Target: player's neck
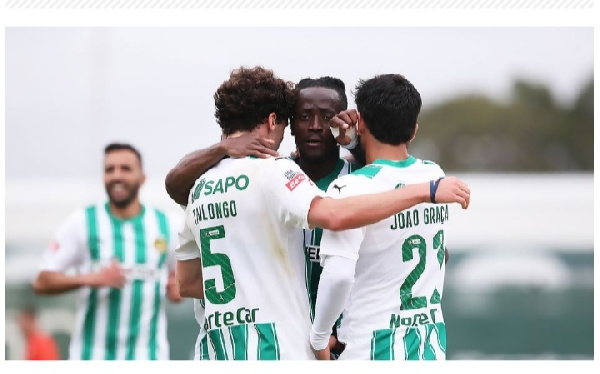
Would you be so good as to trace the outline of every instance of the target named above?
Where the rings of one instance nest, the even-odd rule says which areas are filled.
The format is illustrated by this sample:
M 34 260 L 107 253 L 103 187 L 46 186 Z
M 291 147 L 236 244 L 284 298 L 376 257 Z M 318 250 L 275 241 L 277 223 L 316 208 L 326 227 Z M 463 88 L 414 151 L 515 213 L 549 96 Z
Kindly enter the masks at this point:
M 366 160 L 367 164 L 371 164 L 374 160 L 379 159 L 385 159 L 399 161 L 405 160 L 410 157 L 406 144 L 396 145 L 383 144 L 373 139 L 373 141 L 366 145 Z
M 310 179 L 316 182 L 330 174 L 335 168 L 339 160 L 339 152 L 337 155 L 333 155 L 333 154 L 325 159 L 317 161 L 310 161 L 304 160 L 300 157 L 298 164 L 303 171 L 307 174 Z
M 118 207 L 112 203 L 109 204 L 110 213 L 118 218 L 123 219 L 130 219 L 140 214 L 142 210 L 141 202 L 137 199 L 125 207 Z

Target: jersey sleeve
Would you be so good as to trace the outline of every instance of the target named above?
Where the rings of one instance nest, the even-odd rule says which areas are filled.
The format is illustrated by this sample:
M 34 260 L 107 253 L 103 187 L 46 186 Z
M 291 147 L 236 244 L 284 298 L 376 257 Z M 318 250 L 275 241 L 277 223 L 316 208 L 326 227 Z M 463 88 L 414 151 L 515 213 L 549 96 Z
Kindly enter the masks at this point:
M 179 261 L 185 261 L 200 258 L 201 255 L 200 248 L 198 247 L 192 232 L 184 221 L 181 226 L 180 230 L 178 234 L 178 246 L 175 248 L 174 253 L 175 259 Z
M 366 228 L 361 226 L 361 228 L 337 231 L 323 230 L 323 235 L 321 241 L 320 248 L 321 266 L 323 263 L 325 256 L 341 256 L 353 260 L 358 260 L 358 251 L 365 236 Z M 327 196 L 338 199 L 364 194 L 361 190 L 360 186 L 356 177 L 349 175 L 334 180 L 329 186 L 327 192 Z
M 267 209 L 274 210 L 279 222 L 296 227 L 309 229 L 308 214 L 311 203 L 315 197 L 324 197 L 327 195 L 318 188 L 310 178 L 292 160 L 285 158 L 278 158 L 265 160 L 265 165 L 261 170 L 261 181 Z
M 83 210 L 74 213 L 58 228 L 51 243 L 44 250 L 40 270 L 45 271 L 65 272 L 71 268 L 81 265 L 89 253 L 88 245 L 85 241 L 86 231 L 85 216 Z
M 170 239 L 169 244 L 169 250 L 166 255 L 166 265 L 170 271 L 175 271 L 175 251 L 180 245 L 180 240 L 179 234 L 181 229 L 185 224 L 184 220 L 182 215 L 170 214 L 169 217 L 169 235 Z M 184 209 L 186 207 L 181 207 Z

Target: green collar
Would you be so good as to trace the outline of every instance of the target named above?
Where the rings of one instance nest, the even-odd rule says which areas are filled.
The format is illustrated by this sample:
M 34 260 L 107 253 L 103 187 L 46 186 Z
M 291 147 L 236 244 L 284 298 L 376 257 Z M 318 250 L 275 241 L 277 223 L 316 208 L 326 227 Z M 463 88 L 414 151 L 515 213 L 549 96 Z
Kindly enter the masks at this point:
M 377 159 L 372 162 L 372 164 L 382 165 L 386 165 L 394 167 L 401 168 L 407 167 L 415 163 L 417 159 L 410 155 L 407 159 L 399 161 L 395 160 L 383 159 Z
M 332 172 L 327 175 L 319 180 L 315 182 L 317 186 L 320 190 L 326 191 L 331 183 L 332 182 L 337 178 L 345 163 L 343 159 L 339 159 L 335 167 Z
M 133 217 L 127 219 L 123 219 L 116 216 L 110 211 L 110 206 L 108 201 L 106 204 L 105 202 L 105 208 L 111 220 L 113 220 L 119 222 L 132 222 L 137 220 L 141 220 L 143 218 L 145 211 L 145 207 L 142 203 L 141 207 L 141 210 L 139 214 Z

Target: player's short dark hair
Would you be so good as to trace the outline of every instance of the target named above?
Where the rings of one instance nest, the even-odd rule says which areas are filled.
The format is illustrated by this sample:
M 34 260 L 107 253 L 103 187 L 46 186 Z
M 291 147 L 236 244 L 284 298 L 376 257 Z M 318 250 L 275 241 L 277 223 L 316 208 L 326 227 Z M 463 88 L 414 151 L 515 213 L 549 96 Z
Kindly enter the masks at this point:
M 277 77 L 272 70 L 258 66 L 253 68 L 241 67 L 232 71 L 229 79 L 222 83 L 214 94 L 215 106 L 215 117 L 225 135 L 229 135 L 237 131 L 251 131 L 268 118 L 270 113 L 276 113 L 278 123 L 285 121 L 286 125 L 293 114 L 294 102 L 293 82 L 285 81 Z
M 324 76 L 316 79 L 310 78 L 304 78 L 299 81 L 295 88 L 296 93 L 305 88 L 314 87 L 319 87 L 331 89 L 337 92 L 341 102 L 342 106 L 342 110 L 346 110 L 348 105 L 344 82 L 340 79 L 334 77 L 328 76 Z
M 416 89 L 404 76 L 397 74 L 383 74 L 367 80 L 360 80 L 356 88 L 355 101 L 357 109 L 372 135 L 379 141 L 386 144 L 397 145 L 409 142 L 414 134 L 422 103 L 420 95 Z
M 126 143 L 120 143 L 114 142 L 105 146 L 104 150 L 104 154 L 107 155 L 110 153 L 114 151 L 121 150 L 128 150 L 134 153 L 138 159 L 141 167 L 142 165 L 142 157 L 140 152 L 133 145 Z

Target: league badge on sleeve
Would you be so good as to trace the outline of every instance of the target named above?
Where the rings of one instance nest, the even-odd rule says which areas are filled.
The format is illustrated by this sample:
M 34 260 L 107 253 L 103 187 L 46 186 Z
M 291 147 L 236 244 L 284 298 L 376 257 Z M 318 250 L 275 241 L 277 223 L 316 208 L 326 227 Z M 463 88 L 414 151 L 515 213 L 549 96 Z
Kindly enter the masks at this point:
M 285 184 L 288 189 L 288 190 L 292 191 L 301 183 L 305 180 L 307 179 L 306 175 L 303 173 L 296 172 L 292 170 L 288 170 L 285 174 L 285 176 L 288 180 L 289 181 Z

